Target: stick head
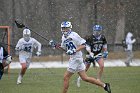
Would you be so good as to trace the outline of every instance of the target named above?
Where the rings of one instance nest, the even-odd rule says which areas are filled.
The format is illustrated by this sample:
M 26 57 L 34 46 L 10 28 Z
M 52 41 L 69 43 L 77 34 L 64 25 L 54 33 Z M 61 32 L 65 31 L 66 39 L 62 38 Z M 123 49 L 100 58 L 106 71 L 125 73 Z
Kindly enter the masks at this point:
M 26 26 L 24 24 L 20 23 L 16 20 L 15 19 L 15 23 L 18 28 L 24 28 Z

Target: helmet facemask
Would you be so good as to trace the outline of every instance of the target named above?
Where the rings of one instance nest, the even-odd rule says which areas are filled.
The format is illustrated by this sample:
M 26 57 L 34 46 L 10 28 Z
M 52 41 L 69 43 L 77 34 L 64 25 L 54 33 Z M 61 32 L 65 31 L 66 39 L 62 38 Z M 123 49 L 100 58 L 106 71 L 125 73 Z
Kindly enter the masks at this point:
M 99 35 L 100 37 L 101 32 L 102 31 L 93 31 L 93 34 L 98 37 Z
M 100 36 L 102 30 L 102 26 L 98 25 L 95 25 L 93 28 L 93 33 L 96 37 Z
M 67 21 L 66 22 L 62 22 L 61 25 L 61 30 L 62 34 L 66 37 L 71 33 L 71 29 L 72 27 L 71 22 Z
M 71 28 L 63 27 L 62 26 L 61 31 L 64 36 L 68 36 L 71 31 Z

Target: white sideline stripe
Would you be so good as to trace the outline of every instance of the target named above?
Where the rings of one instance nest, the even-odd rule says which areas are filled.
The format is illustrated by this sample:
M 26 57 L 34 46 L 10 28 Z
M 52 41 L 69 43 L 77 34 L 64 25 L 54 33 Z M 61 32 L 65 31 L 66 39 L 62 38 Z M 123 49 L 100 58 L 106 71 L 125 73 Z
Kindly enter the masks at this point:
M 31 62 L 29 69 L 30 68 L 66 68 L 68 66 L 68 62 L 67 61 L 63 62 L 63 63 L 59 61 L 60 62 L 56 61 L 51 61 L 53 62 L 50 61 L 48 62 Z M 105 67 L 115 67 L 120 66 L 118 67 L 123 67 L 127 66 L 124 64 L 124 60 L 120 59 L 118 60 L 105 60 L 104 65 L 105 63 Z M 10 68 L 12 69 L 16 69 L 21 68 L 21 66 L 19 62 L 13 62 L 10 64 Z M 132 66 L 140 66 L 140 59 L 135 59 L 129 64 Z M 97 66 L 98 66 L 98 65 L 96 62 Z

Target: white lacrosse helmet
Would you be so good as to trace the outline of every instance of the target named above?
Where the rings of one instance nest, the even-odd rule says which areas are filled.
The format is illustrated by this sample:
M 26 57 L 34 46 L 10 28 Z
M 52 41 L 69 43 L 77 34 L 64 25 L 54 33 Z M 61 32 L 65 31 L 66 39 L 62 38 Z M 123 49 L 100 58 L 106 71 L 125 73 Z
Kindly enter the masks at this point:
M 61 27 L 62 35 L 63 33 L 66 37 L 71 31 L 72 26 L 71 22 L 67 21 L 65 21 L 61 23 Z
M 23 36 L 24 40 L 28 42 L 30 40 L 31 32 L 30 30 L 26 28 L 26 29 L 23 30 Z

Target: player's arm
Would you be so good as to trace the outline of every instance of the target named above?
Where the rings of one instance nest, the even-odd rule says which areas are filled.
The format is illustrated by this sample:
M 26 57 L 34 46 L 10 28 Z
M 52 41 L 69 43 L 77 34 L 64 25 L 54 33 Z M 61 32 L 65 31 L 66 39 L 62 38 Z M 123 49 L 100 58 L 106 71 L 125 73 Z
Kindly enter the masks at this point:
M 134 39 L 129 42 L 132 44 L 136 42 L 136 39 Z
M 8 53 L 4 47 L 3 48 L 3 53 L 5 55 L 3 55 L 5 59 L 8 55 Z
M 37 56 L 40 56 L 41 54 L 41 47 L 42 47 L 41 43 L 37 41 L 37 40 L 33 38 L 35 44 L 34 47 L 36 48 L 37 46 L 38 49 L 36 53 Z
M 4 56 L 3 54 L 4 60 L 6 60 L 6 63 L 3 63 L 4 67 L 8 65 L 12 62 L 12 55 L 11 57 L 3 46 L 3 52 Z
M 16 45 L 15 50 L 19 52 L 19 51 L 24 50 L 24 47 L 22 39 L 19 39 L 19 40 Z
M 94 54 L 91 50 L 91 42 L 93 42 L 92 38 L 91 40 L 92 36 L 88 36 L 90 37 L 86 38 L 86 49 L 90 56 L 93 57 L 94 57 Z
M 94 53 L 92 52 L 91 51 L 91 47 L 90 46 L 86 44 L 86 49 L 88 53 L 89 53 L 91 57 L 94 57 Z
M 85 49 L 86 44 L 84 43 L 83 43 L 80 45 L 75 49 L 76 48 L 67 50 L 66 54 L 71 55 L 75 54 L 76 52 L 81 51 L 84 47 Z
M 72 55 L 86 47 L 86 41 L 82 38 L 76 33 L 72 34 L 75 35 L 70 39 L 74 39 L 72 40 L 76 42 L 75 43 L 79 45 L 75 50 L 75 48 L 71 49 L 66 52 L 68 55 Z
M 76 52 L 77 52 L 85 48 L 86 47 L 86 43 L 84 43 L 80 45 L 76 48 Z
M 76 33 L 75 33 L 73 38 L 79 46 L 76 48 L 76 52 L 80 51 L 81 50 L 86 47 L 86 40 L 82 38 Z
M 103 46 L 103 57 L 106 58 L 108 57 L 108 53 L 107 46 L 107 41 L 104 35 L 103 37 L 103 43 L 104 41 Z

